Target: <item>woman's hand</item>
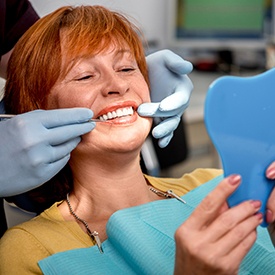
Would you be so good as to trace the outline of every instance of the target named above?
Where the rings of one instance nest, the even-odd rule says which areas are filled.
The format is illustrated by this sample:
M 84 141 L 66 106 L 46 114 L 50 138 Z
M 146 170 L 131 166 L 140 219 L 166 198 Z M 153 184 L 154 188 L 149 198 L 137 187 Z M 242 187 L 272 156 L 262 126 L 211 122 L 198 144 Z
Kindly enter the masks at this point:
M 239 175 L 231 175 L 223 180 L 201 203 L 194 211 L 190 217 L 178 228 L 175 234 L 176 247 L 175 274 L 183 274 L 187 275 L 192 274 L 220 274 L 237 274 L 241 262 L 256 240 L 256 228 L 263 220 L 262 214 L 257 212 L 262 204 L 258 201 L 247 201 L 229 209 L 226 202 L 228 196 L 232 194 L 240 184 L 241 178 Z
M 274 189 L 271 194 L 268 200 L 267 204 L 266 219 L 267 223 L 269 223 L 268 230 L 272 241 L 274 246 L 275 246 L 275 204 L 275 189 Z M 268 168 L 266 171 L 266 174 L 267 178 L 271 179 L 275 179 L 275 162 L 273 162 Z

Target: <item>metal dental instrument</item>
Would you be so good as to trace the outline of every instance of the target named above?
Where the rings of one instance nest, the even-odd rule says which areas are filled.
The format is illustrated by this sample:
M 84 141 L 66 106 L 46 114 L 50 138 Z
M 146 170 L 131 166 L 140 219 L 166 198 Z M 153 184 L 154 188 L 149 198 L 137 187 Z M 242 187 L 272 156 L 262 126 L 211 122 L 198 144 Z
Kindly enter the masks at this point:
M 3 119 L 9 119 L 14 117 L 17 115 L 11 114 L 0 114 L 0 122 L 2 118 Z M 91 122 L 105 122 L 103 120 L 97 119 L 91 119 L 87 121 Z
M 104 122 L 104 120 L 96 119 L 90 119 L 89 122 Z
M 4 119 L 8 119 L 13 117 L 16 115 L 6 114 L 0 114 L 0 119 L 3 118 Z

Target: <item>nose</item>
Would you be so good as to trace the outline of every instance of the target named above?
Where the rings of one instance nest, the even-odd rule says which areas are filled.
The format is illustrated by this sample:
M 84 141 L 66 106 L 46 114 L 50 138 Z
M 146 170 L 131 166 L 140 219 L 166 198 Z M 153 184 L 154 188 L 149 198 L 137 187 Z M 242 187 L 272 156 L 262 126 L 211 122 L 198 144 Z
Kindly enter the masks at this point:
M 109 72 L 105 73 L 105 76 L 103 80 L 104 84 L 103 85 L 102 92 L 104 96 L 115 95 L 124 95 L 129 89 L 129 81 L 122 76 L 120 72 L 112 71 L 107 71 Z

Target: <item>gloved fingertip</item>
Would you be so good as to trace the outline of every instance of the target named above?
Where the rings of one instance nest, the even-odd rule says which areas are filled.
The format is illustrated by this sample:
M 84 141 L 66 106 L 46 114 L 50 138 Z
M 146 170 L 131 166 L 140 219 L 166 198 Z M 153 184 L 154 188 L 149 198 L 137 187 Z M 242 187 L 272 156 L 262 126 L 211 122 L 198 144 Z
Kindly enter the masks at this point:
M 153 137 L 157 139 L 160 139 L 166 136 L 171 133 L 170 129 L 166 128 L 167 127 L 163 127 L 163 124 L 161 124 L 157 125 L 154 129 L 153 127 L 152 133 Z
M 148 112 L 148 109 L 146 105 L 143 104 L 139 106 L 137 110 L 137 113 L 141 116 L 146 116 Z
M 166 55 L 166 63 L 170 70 L 171 70 L 177 74 L 182 74 L 180 75 L 188 74 L 193 71 L 193 66 L 191 62 L 186 60 L 181 57 L 170 51 L 170 53 Z
M 91 132 L 96 126 L 96 122 L 86 122 L 83 126 L 82 128 L 83 132 L 79 134 L 81 135 Z
M 178 91 L 163 99 L 160 103 L 159 109 L 162 111 L 172 111 L 175 113 L 176 110 L 180 110 L 183 114 L 183 111 L 188 107 L 190 99 L 190 94 L 189 92 L 185 92 L 183 89 Z
M 170 142 L 173 136 L 173 133 L 170 134 L 164 137 L 159 140 L 158 144 L 160 148 L 164 148 L 167 147 L 167 146 Z
M 175 67 L 174 71 L 179 74 L 183 75 L 191 73 L 193 69 L 193 67 L 192 63 L 186 60 L 183 60 L 179 61 L 176 65 L 175 63 Z
M 90 122 L 91 128 L 92 131 L 96 126 L 98 124 L 95 122 Z
M 192 72 L 193 68 L 193 64 L 191 62 L 187 61 L 186 60 L 187 64 L 186 66 L 187 68 L 186 67 L 187 72 L 185 73 L 189 74 L 188 73 Z
M 87 108 L 72 108 L 67 110 L 72 110 L 72 114 L 71 114 L 74 118 L 78 120 L 79 123 L 86 122 L 94 117 L 94 113 L 91 109 Z
M 72 150 L 72 149 L 76 148 L 76 147 L 81 141 L 81 137 L 79 136 L 77 137 L 75 137 L 75 138 L 71 140 L 71 147 L 69 150 L 68 148 L 69 152 L 68 154 L 70 154 L 70 153 Z
M 177 128 L 180 122 L 180 117 L 176 115 L 176 116 L 166 118 L 160 123 L 156 126 L 154 128 L 152 131 L 152 135 L 156 138 L 159 139 L 169 135 L 170 134 Z
M 157 111 L 158 113 L 159 103 L 144 103 L 142 104 L 138 107 L 137 111 L 140 116 L 152 116 L 156 115 Z
M 94 114 L 94 113 L 91 109 L 85 108 L 83 108 L 83 112 L 86 112 L 84 113 L 83 114 L 83 118 L 88 119 L 89 119 L 93 118 Z

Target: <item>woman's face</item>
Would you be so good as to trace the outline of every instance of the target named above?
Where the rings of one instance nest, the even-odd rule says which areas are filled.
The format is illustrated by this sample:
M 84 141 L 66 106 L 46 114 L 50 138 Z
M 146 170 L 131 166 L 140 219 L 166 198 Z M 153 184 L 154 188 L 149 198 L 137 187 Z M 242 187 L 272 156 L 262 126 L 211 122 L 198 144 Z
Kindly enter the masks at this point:
M 101 118 L 105 122 L 97 122 L 94 130 L 82 137 L 82 141 L 76 150 L 95 150 L 98 154 L 98 150 L 108 151 L 112 150 L 125 152 L 131 150 L 139 149 L 151 129 L 152 119 L 140 117 L 136 112 L 137 108 L 141 103 L 150 102 L 149 88 L 145 80 L 138 67 L 135 59 L 127 46 L 123 49 L 111 45 L 107 50 L 88 58 L 83 58 L 78 61 L 63 79 L 59 79 L 51 90 L 47 103 L 47 109 L 51 109 L 77 107 L 85 107 L 91 109 L 94 113 L 94 118 Z

